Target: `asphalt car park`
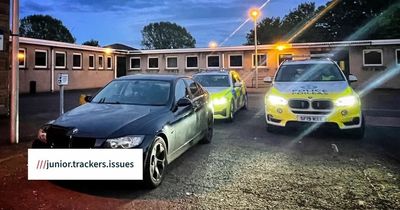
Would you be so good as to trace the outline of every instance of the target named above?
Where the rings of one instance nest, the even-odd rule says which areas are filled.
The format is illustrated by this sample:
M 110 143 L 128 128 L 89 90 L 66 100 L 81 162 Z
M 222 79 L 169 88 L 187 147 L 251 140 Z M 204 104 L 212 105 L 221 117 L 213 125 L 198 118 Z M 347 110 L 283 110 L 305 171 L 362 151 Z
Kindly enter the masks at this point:
M 265 90 L 261 93 L 249 92 L 249 109 L 238 111 L 232 124 L 216 120 L 213 141 L 207 145 L 196 145 L 171 163 L 162 184 L 155 190 L 146 190 L 137 182 L 95 181 L 27 181 L 25 148 L 10 148 L 0 154 L 1 164 L 0 208 L 7 209 L 13 208 L 48 209 L 60 208 L 91 209 L 179 208 L 228 209 L 239 208 L 262 209 L 266 208 L 285 209 L 313 208 L 344 209 L 362 208 L 400 209 L 400 172 L 398 150 L 400 130 L 396 120 L 400 116 L 399 109 L 393 102 L 399 93 L 387 91 L 374 93 L 375 95 L 365 98 L 367 111 L 365 137 L 361 140 L 350 139 L 342 135 L 321 130 L 301 138 L 301 131 L 290 131 L 279 133 L 268 133 L 266 129 L 263 102 Z M 22 120 L 39 116 L 44 116 L 37 111 L 47 112 L 40 106 L 41 102 L 49 105 L 46 110 L 52 110 L 52 104 L 57 107 L 57 95 L 43 94 L 32 98 L 22 97 L 21 109 L 30 107 L 30 117 L 22 116 Z M 76 105 L 79 92 L 66 93 L 70 102 L 69 109 Z M 57 114 L 49 111 L 48 116 Z

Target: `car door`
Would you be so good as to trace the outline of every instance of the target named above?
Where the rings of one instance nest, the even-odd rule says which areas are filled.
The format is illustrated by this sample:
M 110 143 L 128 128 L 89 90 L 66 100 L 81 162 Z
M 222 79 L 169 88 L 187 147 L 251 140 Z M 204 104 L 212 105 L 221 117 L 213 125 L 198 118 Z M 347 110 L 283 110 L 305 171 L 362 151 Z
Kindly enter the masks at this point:
M 246 87 L 244 81 L 241 79 L 239 74 L 235 72 L 235 78 L 237 81 L 237 82 L 241 84 L 241 87 L 238 87 L 239 93 L 240 97 L 239 95 L 240 101 L 240 107 L 243 107 L 245 102 L 246 94 Z
M 204 91 L 200 86 L 200 85 L 193 80 L 188 78 L 184 79 L 187 83 L 191 97 L 193 103 L 194 111 L 196 114 L 196 124 L 193 130 L 193 138 L 198 137 L 207 127 L 207 118 L 206 120 L 207 113 L 207 109 L 206 105 L 207 103 L 207 99 Z
M 235 111 L 241 107 L 241 87 L 235 87 L 235 84 L 239 82 L 237 78 L 237 75 L 233 72 L 231 72 L 231 78 L 233 91 L 232 92 L 234 100 L 235 107 Z
M 174 98 L 175 107 L 173 108 L 174 118 L 170 124 L 173 128 L 175 135 L 174 142 L 170 146 L 172 151 L 174 152 L 180 148 L 184 146 L 184 144 L 192 138 L 193 134 L 193 128 L 196 124 L 196 114 L 194 111 L 194 107 L 192 106 L 178 107 L 176 104 L 180 98 L 186 97 L 190 99 L 191 97 L 186 84 L 183 79 L 179 79 L 175 85 L 175 100 Z

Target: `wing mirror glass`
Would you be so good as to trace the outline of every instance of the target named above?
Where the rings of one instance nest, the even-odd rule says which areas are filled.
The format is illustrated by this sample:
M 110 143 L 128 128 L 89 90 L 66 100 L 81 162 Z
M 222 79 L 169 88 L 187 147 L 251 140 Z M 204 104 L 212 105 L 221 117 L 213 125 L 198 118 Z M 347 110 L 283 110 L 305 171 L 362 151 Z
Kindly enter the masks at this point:
M 266 77 L 262 80 L 266 83 L 272 83 L 273 80 L 272 77 L 268 76 Z
M 350 83 L 355 82 L 359 81 L 358 80 L 356 76 L 350 74 L 349 77 L 349 81 Z
M 180 107 L 188 106 L 192 105 L 192 104 L 191 100 L 185 97 L 180 99 L 179 99 L 177 103 L 177 106 Z

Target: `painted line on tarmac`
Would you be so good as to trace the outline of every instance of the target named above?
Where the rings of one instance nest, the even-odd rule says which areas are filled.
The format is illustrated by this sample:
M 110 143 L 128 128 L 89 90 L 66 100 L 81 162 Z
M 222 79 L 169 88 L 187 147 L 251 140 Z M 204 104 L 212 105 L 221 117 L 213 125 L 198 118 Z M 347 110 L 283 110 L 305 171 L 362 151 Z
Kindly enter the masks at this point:
M 366 124 L 369 125 L 376 126 L 393 127 L 400 127 L 400 118 L 396 117 L 383 117 L 369 116 L 365 116 L 366 120 Z
M 24 154 L 16 154 L 18 155 L 14 155 L 1 159 L 0 158 L 0 163 L 13 159 L 18 157 L 22 157 Z
M 367 111 L 368 113 L 368 111 L 377 112 L 400 112 L 400 110 L 392 109 L 376 109 L 372 108 L 370 109 L 363 109 L 363 111 Z

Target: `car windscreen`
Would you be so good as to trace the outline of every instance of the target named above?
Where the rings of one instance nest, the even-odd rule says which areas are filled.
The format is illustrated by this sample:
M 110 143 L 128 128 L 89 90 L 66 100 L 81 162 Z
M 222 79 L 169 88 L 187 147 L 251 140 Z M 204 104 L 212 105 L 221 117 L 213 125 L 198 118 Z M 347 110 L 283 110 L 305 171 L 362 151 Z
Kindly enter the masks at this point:
M 192 78 L 199 83 L 204 87 L 230 87 L 229 76 L 227 75 L 196 75 Z
M 168 103 L 170 97 L 171 87 L 171 83 L 167 81 L 149 80 L 115 80 L 110 83 L 95 96 L 92 101 L 94 103 L 121 104 L 146 105 L 160 106 L 165 105 Z
M 322 64 L 298 64 L 282 65 L 278 71 L 275 80 L 277 82 L 295 82 L 326 81 L 346 81 L 341 71 L 335 64 L 330 64 L 324 63 Z

